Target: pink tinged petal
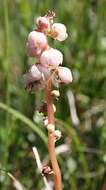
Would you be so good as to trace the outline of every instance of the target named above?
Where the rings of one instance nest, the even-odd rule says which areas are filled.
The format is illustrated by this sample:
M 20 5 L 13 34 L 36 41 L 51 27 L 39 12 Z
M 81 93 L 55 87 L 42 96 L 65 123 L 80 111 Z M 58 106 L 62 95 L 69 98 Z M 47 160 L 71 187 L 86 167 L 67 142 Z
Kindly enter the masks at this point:
M 45 83 L 44 82 L 42 75 L 42 74 L 38 68 L 37 65 L 33 64 L 35 65 L 32 65 L 28 73 L 26 73 L 23 77 L 23 82 L 25 86 L 25 89 L 29 91 L 30 92 L 35 91 L 37 88 L 38 90 L 44 88 Z
M 62 64 L 63 60 L 63 55 L 60 51 L 56 49 L 51 48 L 49 49 L 44 51 L 41 55 L 40 59 L 40 63 L 46 67 L 48 67 L 55 68 L 61 64 Z
M 41 53 L 41 49 L 37 48 L 33 47 L 35 46 L 29 46 L 31 45 L 27 44 L 27 52 L 29 56 L 34 57 L 39 57 L 39 56 Z
M 60 23 L 55 23 L 52 25 L 52 29 L 58 32 L 62 32 L 66 33 L 67 30 L 65 25 Z
M 64 24 L 58 23 L 54 23 L 52 26 L 52 31 L 54 34 L 54 39 L 56 39 L 60 41 L 63 41 L 68 37 L 67 30 Z
M 27 44 L 27 49 L 28 55 L 34 57 L 35 56 L 39 56 L 41 54 L 42 50 L 44 50 L 46 48 L 47 44 L 47 39 L 45 35 L 43 33 L 35 31 L 34 31 L 30 32 L 30 33 L 28 37 Z
M 38 69 L 36 65 L 32 65 L 28 73 L 27 73 L 23 76 L 24 80 L 24 83 L 27 85 L 30 83 L 37 81 L 39 81 L 41 79 L 42 75 L 41 73 Z
M 58 76 L 60 81 L 58 82 L 67 84 L 71 82 L 72 82 L 73 79 L 72 74 L 70 69 L 65 67 L 58 67 Z
M 49 30 L 50 28 L 50 22 L 48 18 L 49 17 L 44 16 L 43 17 L 39 17 L 36 19 L 36 23 L 38 27 L 38 29 L 41 29 L 41 31 L 45 30 Z
M 67 33 L 61 33 L 54 39 L 57 39 L 59 41 L 63 41 L 67 39 L 68 35 Z
M 39 70 L 36 65 L 32 65 L 30 69 L 30 72 L 29 72 L 31 76 L 34 80 L 40 80 L 42 76 L 40 71 Z
M 37 63 L 37 67 L 41 73 L 44 79 L 45 80 L 46 80 L 51 76 L 51 72 L 50 71 L 48 68 L 43 66 L 44 65 L 38 64 Z

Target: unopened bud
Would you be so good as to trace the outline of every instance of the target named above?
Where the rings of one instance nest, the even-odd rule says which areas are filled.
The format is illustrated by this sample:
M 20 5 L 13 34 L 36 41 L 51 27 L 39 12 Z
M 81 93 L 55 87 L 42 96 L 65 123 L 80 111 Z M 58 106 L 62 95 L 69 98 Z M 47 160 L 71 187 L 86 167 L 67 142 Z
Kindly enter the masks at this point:
M 59 90 L 54 90 L 50 93 L 54 96 L 59 97 L 60 95 L 60 94 Z
M 42 175 L 47 177 L 49 175 L 54 174 L 54 173 L 50 166 L 46 165 L 47 166 L 43 166 L 42 173 Z
M 60 130 L 56 130 L 54 131 L 54 135 L 57 141 L 58 140 L 60 139 L 62 135 Z
M 49 123 L 47 126 L 48 131 L 50 132 L 54 132 L 55 129 L 55 125 Z

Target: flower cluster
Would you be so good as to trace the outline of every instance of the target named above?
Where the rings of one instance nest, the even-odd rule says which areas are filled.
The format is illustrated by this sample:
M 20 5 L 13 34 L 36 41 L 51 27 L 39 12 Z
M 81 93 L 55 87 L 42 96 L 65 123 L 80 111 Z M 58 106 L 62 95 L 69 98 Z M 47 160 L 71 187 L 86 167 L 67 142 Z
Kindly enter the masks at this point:
M 29 57 L 33 57 L 37 59 L 36 63 L 32 65 L 31 64 L 29 71 L 24 76 L 25 88 L 30 92 L 45 88 L 46 96 L 46 109 L 45 107 L 45 103 L 43 104 L 39 110 L 39 112 L 43 110 L 43 114 L 44 124 L 48 131 L 48 148 L 49 156 L 51 161 L 52 169 L 48 166 L 44 166 L 42 171 L 42 175 L 44 176 L 48 176 L 50 174 L 55 174 L 54 177 L 54 181 L 55 189 L 62 190 L 61 173 L 57 160 L 55 150 L 55 142 L 61 138 L 61 131 L 57 130 L 55 127 L 55 120 L 54 113 L 56 112 L 56 108 L 54 104 L 53 103 L 53 99 L 54 95 L 57 99 L 60 95 L 60 94 L 58 90 L 59 89 L 55 90 L 52 89 L 52 85 L 59 87 L 60 84 L 68 84 L 73 81 L 72 80 L 72 75 L 71 70 L 65 67 L 62 67 L 63 59 L 63 55 L 59 50 L 55 49 L 48 44 L 47 36 L 48 37 L 50 37 L 54 39 L 54 40 L 63 41 L 68 37 L 67 30 L 64 24 L 58 23 L 54 23 L 54 19 L 55 13 L 51 11 L 47 11 L 49 12 L 44 16 L 41 16 L 36 19 L 36 29 L 29 33 L 27 41 L 27 53 Z
M 41 16 L 36 19 L 36 23 L 37 29 L 29 33 L 27 41 L 27 52 L 28 56 L 32 57 L 36 57 L 38 61 L 35 64 L 31 65 L 31 66 L 27 74 L 24 75 L 24 76 L 26 83 L 26 89 L 30 91 L 33 89 L 38 88 L 38 89 L 44 87 L 48 79 L 51 78 L 52 82 L 55 86 L 55 83 L 59 85 L 61 83 L 67 84 L 71 82 L 72 82 L 72 75 L 71 71 L 67 68 L 61 66 L 63 62 L 63 55 L 60 51 L 49 46 L 47 39 L 48 36 L 51 37 L 56 40 L 60 41 L 64 41 L 68 36 L 66 28 L 64 24 L 58 23 L 54 23 L 54 19 L 55 13 L 50 11 L 44 16 Z

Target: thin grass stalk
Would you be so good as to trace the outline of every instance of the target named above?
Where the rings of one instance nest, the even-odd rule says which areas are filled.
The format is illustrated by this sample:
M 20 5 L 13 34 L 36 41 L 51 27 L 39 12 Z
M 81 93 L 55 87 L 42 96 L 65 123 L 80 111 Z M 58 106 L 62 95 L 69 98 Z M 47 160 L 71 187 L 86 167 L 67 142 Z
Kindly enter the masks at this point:
M 5 90 L 6 92 L 5 101 L 8 106 L 10 105 L 10 100 L 9 85 L 9 62 L 10 50 L 9 46 L 10 44 L 9 40 L 10 42 L 9 37 L 9 24 L 8 9 L 8 4 L 7 0 L 4 0 L 3 3 L 4 17 L 5 31 L 4 35 L 5 33 L 5 53 L 4 51 L 5 57 L 5 63 L 6 67 L 5 67 L 6 85 L 5 84 L 6 90 Z M 8 135 L 9 137 L 9 132 L 10 128 L 9 130 L 10 125 L 9 118 L 10 117 L 8 112 L 6 112 L 6 118 L 5 122 L 6 132 L 6 138 L 4 143 L 3 141 L 4 145 L 4 152 L 3 159 L 2 163 L 7 170 L 8 154 L 8 148 L 9 144 L 8 139 L 9 141 Z M 7 181 L 5 177 L 5 183 L 3 184 L 3 188 L 4 190 L 7 186 L 8 182 L 8 179 Z

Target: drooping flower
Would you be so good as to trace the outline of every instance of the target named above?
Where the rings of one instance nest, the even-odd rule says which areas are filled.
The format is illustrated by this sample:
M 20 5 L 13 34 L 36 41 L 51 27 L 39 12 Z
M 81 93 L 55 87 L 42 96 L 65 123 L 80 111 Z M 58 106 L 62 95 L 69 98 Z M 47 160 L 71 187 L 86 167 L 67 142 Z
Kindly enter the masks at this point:
M 52 34 L 55 40 L 56 39 L 60 41 L 63 41 L 68 37 L 67 30 L 64 24 L 58 23 L 54 23 L 52 26 Z
M 59 83 L 63 83 L 67 84 L 73 81 L 71 80 L 73 79 L 72 76 L 72 74 L 70 69 L 66 67 L 61 67 L 59 66 L 57 70 L 57 75 L 58 81 Z
M 53 69 L 62 64 L 63 60 L 63 55 L 59 50 L 52 48 L 50 48 L 44 51 L 43 52 L 40 57 L 40 63 L 46 67 L 49 68 L 49 67 L 53 68 Z
M 42 84 L 43 84 L 42 75 L 42 74 L 39 70 L 35 64 L 33 65 L 32 65 L 29 71 L 27 72 L 29 73 L 24 74 L 23 79 L 24 85 L 26 90 L 28 90 L 30 92 L 36 88 L 38 89 L 41 88 Z
M 38 57 L 45 48 L 46 50 L 47 45 L 48 47 L 47 43 L 47 39 L 44 33 L 39 32 L 35 31 L 33 31 L 29 33 L 27 43 L 27 51 L 29 56 L 34 57 Z
M 46 82 L 49 78 L 51 75 L 51 74 L 50 70 L 46 67 L 45 67 L 39 63 L 31 65 L 30 69 L 29 69 L 28 73 L 27 73 L 23 76 L 23 80 L 25 88 L 26 89 L 29 91 L 32 91 L 35 89 L 33 88 L 38 89 L 43 89 L 45 86 Z M 30 90 L 29 86 L 30 87 L 32 87 L 32 89 Z
M 28 74 L 27 72 L 24 76 L 24 81 L 26 85 L 32 83 L 36 81 L 38 81 L 42 78 L 42 74 L 41 73 L 35 64 L 31 66 L 28 72 Z

